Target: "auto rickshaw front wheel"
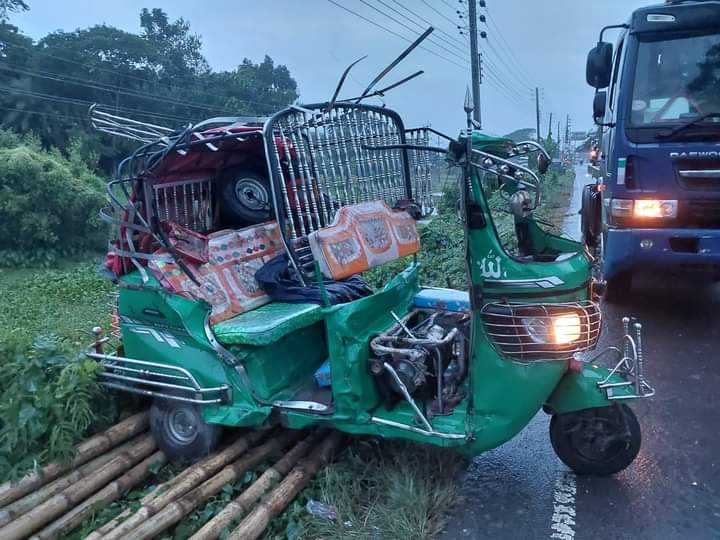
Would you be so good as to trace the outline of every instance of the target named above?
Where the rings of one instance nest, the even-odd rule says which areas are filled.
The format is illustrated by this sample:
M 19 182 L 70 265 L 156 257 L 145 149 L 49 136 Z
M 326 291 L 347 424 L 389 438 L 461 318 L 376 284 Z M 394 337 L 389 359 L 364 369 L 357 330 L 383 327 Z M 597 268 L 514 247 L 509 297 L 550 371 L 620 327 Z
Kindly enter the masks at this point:
M 612 406 L 588 409 L 573 412 L 553 415 L 550 424 L 550 437 L 553 448 L 561 461 L 580 475 L 606 476 L 614 474 L 626 468 L 637 457 L 641 444 L 641 428 L 635 415 L 628 405 L 617 404 Z
M 158 446 L 168 457 L 172 461 L 184 463 L 193 462 L 211 453 L 218 444 L 222 431 L 220 426 L 209 424 L 203 420 L 200 409 L 197 404 L 164 398 L 156 398 L 153 402 L 150 412 L 150 426 Z

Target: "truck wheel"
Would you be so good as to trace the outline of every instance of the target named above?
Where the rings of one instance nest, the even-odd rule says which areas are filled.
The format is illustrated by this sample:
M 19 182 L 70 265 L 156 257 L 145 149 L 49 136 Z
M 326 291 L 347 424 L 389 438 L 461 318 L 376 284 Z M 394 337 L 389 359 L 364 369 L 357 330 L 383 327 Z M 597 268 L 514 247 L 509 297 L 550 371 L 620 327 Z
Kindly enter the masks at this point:
M 220 426 L 207 424 L 203 419 L 198 405 L 179 401 L 160 398 L 156 398 L 152 405 L 150 413 L 150 421 L 151 429 L 159 448 L 173 461 L 184 462 L 193 462 L 211 453 L 218 444 L 222 430 Z
M 595 184 L 588 184 L 583 187 L 581 202 L 581 230 L 583 241 L 588 247 L 593 248 L 597 246 L 597 239 L 600 229 L 600 215 L 601 211 L 599 201 L 599 195 L 595 190 Z
M 605 476 L 615 474 L 630 465 L 639 452 L 641 444 L 641 428 L 635 415 L 627 405 L 621 404 L 612 406 L 582 410 L 576 412 L 553 415 L 550 424 L 550 437 L 553 448 L 561 461 L 578 474 L 585 475 Z
M 626 300 L 632 288 L 632 281 L 633 277 L 631 271 L 622 271 L 607 280 L 605 299 L 609 302 L 621 302 Z
M 273 213 L 272 193 L 269 180 L 265 177 L 252 171 L 234 168 L 230 168 L 222 174 L 220 179 L 222 200 L 221 205 L 223 216 L 233 223 L 252 224 L 260 223 L 272 219 Z

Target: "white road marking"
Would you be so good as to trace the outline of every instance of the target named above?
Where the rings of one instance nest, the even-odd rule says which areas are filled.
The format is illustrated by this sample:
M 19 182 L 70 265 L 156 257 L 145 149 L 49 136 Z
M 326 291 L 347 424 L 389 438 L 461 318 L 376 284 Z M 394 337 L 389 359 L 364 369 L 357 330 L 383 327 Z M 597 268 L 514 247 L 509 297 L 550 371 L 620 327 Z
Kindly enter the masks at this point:
M 558 540 L 575 540 L 575 529 L 576 521 L 575 496 L 577 491 L 576 480 L 576 475 L 571 471 L 563 470 L 558 472 L 558 476 L 555 483 L 553 498 L 553 512 L 551 520 L 551 531 L 550 538 Z
M 576 520 L 575 496 L 577 490 L 575 473 L 564 468 L 558 471 L 553 494 L 553 513 L 551 519 L 551 531 L 550 538 L 554 540 L 574 540 Z M 580 210 L 582 198 L 583 179 L 580 166 L 576 166 L 575 170 L 576 174 L 575 183 L 567 215 L 563 224 L 563 232 L 579 241 L 580 233 L 580 219 L 576 209 Z

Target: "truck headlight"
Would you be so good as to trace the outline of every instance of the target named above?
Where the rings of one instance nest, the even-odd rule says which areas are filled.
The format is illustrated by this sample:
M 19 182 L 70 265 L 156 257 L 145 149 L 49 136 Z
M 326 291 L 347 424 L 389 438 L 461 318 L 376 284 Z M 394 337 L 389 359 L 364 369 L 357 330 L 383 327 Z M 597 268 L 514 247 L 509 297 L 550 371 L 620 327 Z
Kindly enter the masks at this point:
M 673 218 L 677 217 L 678 200 L 663 200 L 639 199 L 635 200 L 633 213 L 634 217 L 643 218 Z
M 677 218 L 678 200 L 670 200 L 640 199 L 634 200 L 630 199 L 611 199 L 610 212 L 613 217 L 624 218 L 632 217 L 641 219 L 648 218 L 654 219 L 663 218 Z
M 528 335 L 534 343 L 543 344 L 563 345 L 571 343 L 579 339 L 581 335 L 581 320 L 577 313 L 570 313 L 549 317 L 541 317 L 523 318 L 522 321 Z

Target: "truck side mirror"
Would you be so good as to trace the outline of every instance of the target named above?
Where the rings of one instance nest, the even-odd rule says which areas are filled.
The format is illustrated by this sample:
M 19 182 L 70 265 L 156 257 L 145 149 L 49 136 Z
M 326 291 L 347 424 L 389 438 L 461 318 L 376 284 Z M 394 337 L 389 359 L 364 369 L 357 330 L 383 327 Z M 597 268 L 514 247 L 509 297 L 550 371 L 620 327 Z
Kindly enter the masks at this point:
M 593 101 L 593 118 L 596 123 L 600 122 L 604 119 L 606 108 L 606 99 L 607 95 L 606 91 L 600 91 L 595 94 Z
M 537 164 L 538 170 L 541 175 L 545 174 L 549 168 L 551 162 L 546 156 L 543 152 L 539 152 L 537 158 Z
M 586 80 L 589 85 L 597 89 L 605 88 L 609 86 L 611 77 L 613 48 L 612 44 L 605 42 L 598 42 L 595 48 L 591 49 L 587 56 L 586 73 Z

